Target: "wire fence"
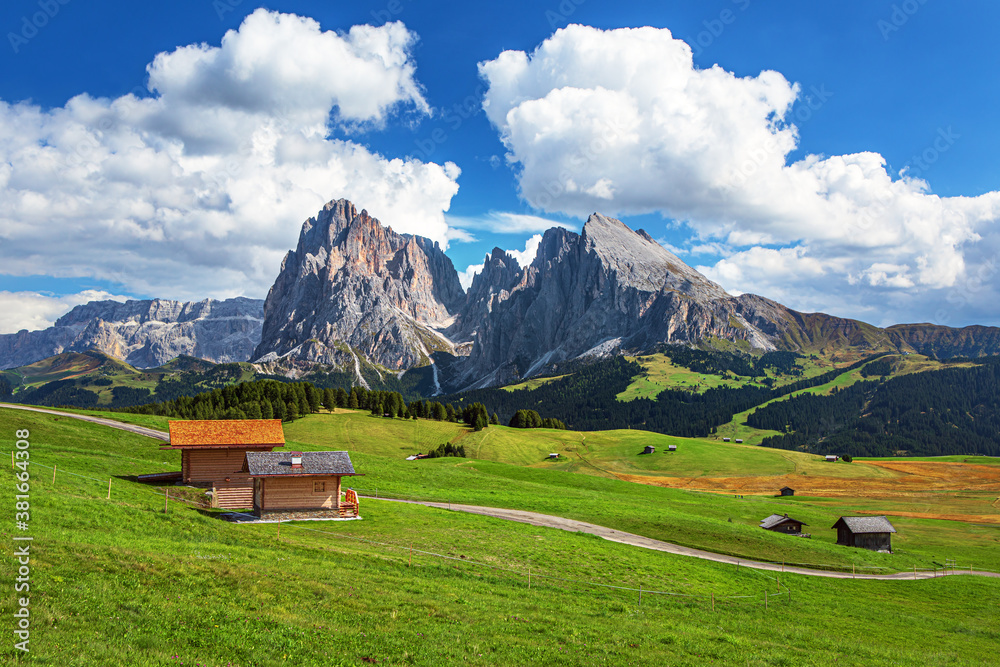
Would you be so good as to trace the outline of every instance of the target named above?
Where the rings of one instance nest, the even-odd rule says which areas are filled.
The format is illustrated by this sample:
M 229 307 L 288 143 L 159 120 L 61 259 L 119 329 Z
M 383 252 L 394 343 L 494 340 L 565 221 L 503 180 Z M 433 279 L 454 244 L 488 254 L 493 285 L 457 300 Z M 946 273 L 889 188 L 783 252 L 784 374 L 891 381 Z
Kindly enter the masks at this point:
M 775 585 L 774 592 L 767 590 L 747 595 L 716 595 L 712 593 L 681 593 L 634 585 L 613 584 L 589 580 L 569 578 L 532 570 L 531 565 L 503 566 L 418 548 L 410 545 L 387 542 L 311 527 L 302 523 L 277 521 L 278 531 L 279 540 L 282 524 L 288 529 L 327 536 L 389 551 L 402 552 L 411 568 L 414 556 L 458 562 L 468 566 L 482 568 L 515 576 L 526 583 L 528 589 L 545 581 L 551 586 L 567 585 L 579 588 L 614 590 L 637 594 L 640 607 L 644 596 L 661 596 L 667 598 L 682 598 L 690 601 L 710 604 L 714 611 L 716 604 L 747 602 L 766 607 L 778 601 L 792 602 L 793 592 L 776 571 L 771 577 L 769 571 L 755 569 L 744 564 L 743 573 L 752 573 Z M 163 487 L 163 495 L 141 484 L 130 486 L 132 490 L 146 491 L 164 499 L 164 512 L 169 500 L 184 503 L 202 509 L 208 509 L 204 503 L 170 494 L 168 487 Z M 56 464 L 49 466 L 32 459 L 29 464 L 52 470 L 54 483 L 57 475 L 66 475 L 104 485 L 104 480 L 61 468 Z M 914 578 L 918 578 L 919 573 L 933 572 L 933 576 L 966 573 L 966 566 L 960 567 L 950 558 L 947 568 L 912 568 Z M 390 498 L 383 493 L 380 498 L 390 500 L 408 500 L 449 504 L 447 500 L 422 498 L 417 496 L 399 497 L 403 494 L 393 494 Z M 244 512 L 229 512 L 234 515 L 257 521 L 260 517 Z M 815 567 L 824 565 L 784 562 L 785 566 L 804 566 Z M 354 489 L 373 497 L 378 490 Z M 111 499 L 112 476 L 108 481 L 108 500 Z M 977 572 L 992 572 L 977 567 Z M 967 571 L 971 574 L 975 572 L 969 565 Z M 780 563 L 757 559 L 757 562 Z M 889 569 L 871 566 L 867 569 Z
M 643 596 L 659 596 L 667 598 L 680 598 L 712 604 L 713 611 L 716 604 L 735 603 L 748 601 L 765 607 L 778 601 L 791 602 L 792 592 L 786 583 L 781 581 L 779 576 L 772 577 L 761 571 L 744 568 L 744 573 L 752 573 L 775 585 L 774 593 L 770 590 L 744 595 L 716 595 L 712 593 L 683 593 L 633 585 L 613 584 L 590 580 L 570 578 L 532 570 L 530 565 L 504 566 L 417 548 L 412 545 L 398 544 L 325 530 L 298 523 L 277 521 L 278 526 L 278 539 L 282 528 L 326 536 L 379 548 L 388 551 L 401 552 L 407 559 L 407 565 L 412 567 L 413 556 L 419 556 L 455 562 L 468 566 L 509 574 L 524 582 L 528 590 L 546 581 L 550 587 L 570 586 L 581 588 L 613 590 L 637 594 L 638 605 L 642 606 Z M 104 485 L 105 480 L 71 471 L 54 464 L 50 466 L 32 459 L 30 465 L 41 467 L 53 471 L 53 483 L 57 476 L 66 475 Z M 131 490 L 148 491 L 149 495 L 184 503 L 203 509 L 207 509 L 204 503 L 169 494 L 168 489 L 164 488 L 163 497 L 156 491 L 133 485 Z M 258 521 L 258 516 L 244 512 L 228 512 L 234 515 Z M 101 501 L 100 497 L 83 499 Z M 108 480 L 110 500 L 110 486 L 114 478 Z
M 780 560 L 770 560 L 763 558 L 756 558 L 747 560 L 746 567 L 753 567 L 748 563 L 764 563 L 775 566 L 786 567 L 796 567 L 814 569 L 847 574 L 858 575 L 888 573 L 904 573 L 912 571 L 884 566 L 864 565 L 846 565 L 842 563 L 816 563 Z M 424 502 L 431 502 L 449 506 L 454 505 L 468 505 L 469 503 L 456 501 L 443 497 L 418 496 L 393 492 L 384 489 L 380 492 L 378 488 L 366 489 L 352 487 L 360 495 L 371 498 L 389 500 L 401 500 L 419 503 Z M 972 570 L 972 566 L 955 567 L 951 562 L 940 568 L 915 568 L 914 573 L 926 572 L 935 574 L 948 572 L 961 573 Z M 975 572 L 996 572 L 983 568 L 975 568 Z M 722 554 L 733 556 L 737 554 Z

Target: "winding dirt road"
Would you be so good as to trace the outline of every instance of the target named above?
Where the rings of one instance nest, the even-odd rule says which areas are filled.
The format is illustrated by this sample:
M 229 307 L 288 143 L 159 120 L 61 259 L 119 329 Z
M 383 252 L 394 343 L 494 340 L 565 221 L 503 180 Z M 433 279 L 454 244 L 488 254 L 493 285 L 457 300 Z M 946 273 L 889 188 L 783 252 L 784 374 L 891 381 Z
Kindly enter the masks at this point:
M 764 570 L 841 579 L 910 580 L 960 574 L 1000 578 L 1000 573 L 976 571 L 904 572 L 884 575 L 837 572 L 749 560 L 683 546 L 572 519 L 526 511 L 435 502 L 378 498 L 379 501 L 408 503 L 455 511 L 459 511 L 572 532 L 584 532 L 618 543 L 689 557 Z M 0 408 L 7 408 L 52 414 L 91 422 L 168 442 L 170 436 L 165 432 L 108 419 L 28 406 L 0 403 Z M 365 499 L 375 501 L 374 497 Z
M 4 408 L 37 412 L 72 418 L 95 423 L 163 441 L 169 442 L 169 433 L 109 419 L 60 411 L 50 409 L 14 404 L 0 403 L 0 408 Z
M 614 542 L 689 557 L 764 570 L 840 579 L 906 580 L 933 578 L 953 574 L 960 574 L 1000 578 L 1000 573 L 962 570 L 951 572 L 905 572 L 883 575 L 828 571 L 751 560 L 682 546 L 585 522 L 527 511 L 434 502 L 402 500 L 378 498 L 390 502 L 400 502 L 488 516 L 501 519 L 525 523 L 536 526 L 592 534 Z M 366 500 L 377 500 L 370 497 Z

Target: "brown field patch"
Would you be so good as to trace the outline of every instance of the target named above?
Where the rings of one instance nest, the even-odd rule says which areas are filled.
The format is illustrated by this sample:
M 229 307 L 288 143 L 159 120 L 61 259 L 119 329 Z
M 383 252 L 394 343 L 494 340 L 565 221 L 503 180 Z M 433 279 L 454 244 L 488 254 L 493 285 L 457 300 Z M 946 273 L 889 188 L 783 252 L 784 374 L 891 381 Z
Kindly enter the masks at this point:
M 1000 493 L 1000 467 L 948 462 L 869 461 L 859 465 L 871 465 L 890 472 L 889 476 L 858 478 L 830 477 L 806 474 L 787 474 L 770 476 L 698 477 L 674 477 L 622 474 L 618 476 L 628 481 L 666 487 L 730 494 L 775 496 L 782 486 L 795 488 L 796 495 L 840 499 L 891 501 L 877 511 L 865 509 L 857 511 L 921 518 L 946 519 L 978 523 L 1000 524 L 1000 498 L 992 499 Z

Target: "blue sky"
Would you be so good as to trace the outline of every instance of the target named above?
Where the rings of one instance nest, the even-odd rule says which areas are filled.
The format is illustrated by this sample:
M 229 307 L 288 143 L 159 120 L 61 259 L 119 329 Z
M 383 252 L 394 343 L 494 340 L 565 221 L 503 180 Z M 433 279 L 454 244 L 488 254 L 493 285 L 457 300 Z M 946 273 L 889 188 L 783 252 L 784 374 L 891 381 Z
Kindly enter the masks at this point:
M 906 321 L 1000 325 L 996 273 L 1000 135 L 996 128 L 1000 57 L 993 43 L 1000 7 L 988 2 L 850 2 L 822 4 L 744 0 L 662 3 L 601 1 L 471 3 L 392 0 L 347 3 L 210 0 L 141 3 L 9 0 L 1 9 L 0 162 L 0 240 L 0 331 L 43 327 L 76 303 L 100 296 L 182 298 L 263 296 L 304 220 L 325 200 L 347 196 L 399 231 L 421 233 L 442 242 L 461 273 L 496 245 L 531 259 L 530 238 L 553 223 L 579 229 L 588 212 L 599 209 L 651 234 L 733 293 L 757 292 L 802 310 L 820 310 L 883 324 Z M 316 22 L 278 21 L 278 14 L 293 14 Z M 382 63 L 353 84 L 350 73 Z M 241 68 L 255 68 L 252 77 L 227 79 Z M 232 31 L 231 50 L 219 49 L 226 31 Z M 347 32 L 367 23 L 371 33 Z

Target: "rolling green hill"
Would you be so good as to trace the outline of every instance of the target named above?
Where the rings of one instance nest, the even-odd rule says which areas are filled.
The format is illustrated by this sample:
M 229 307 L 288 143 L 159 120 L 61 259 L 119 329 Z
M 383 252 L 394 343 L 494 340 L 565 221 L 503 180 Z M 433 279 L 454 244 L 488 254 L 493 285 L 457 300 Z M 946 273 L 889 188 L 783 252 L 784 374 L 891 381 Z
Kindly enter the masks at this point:
M 175 469 L 180 459 L 147 439 L 64 418 L 0 409 L 0 432 L 31 431 L 31 654 L 20 659 L 23 664 L 237 665 L 496 664 L 777 664 L 992 664 L 1000 623 L 984 606 L 1000 592 L 996 580 L 962 577 L 896 582 L 832 580 L 772 574 L 633 548 L 592 537 L 417 506 L 362 499 L 362 521 L 282 525 L 239 525 L 217 520 L 214 511 L 174 500 L 164 514 L 162 489 L 136 483 L 135 474 Z M 961 563 L 996 560 L 994 534 L 955 521 L 899 521 L 898 554 L 889 556 L 836 546 L 816 536 L 811 540 L 769 534 L 754 527 L 759 514 L 784 509 L 821 528 L 834 513 L 812 501 L 732 498 L 631 484 L 618 480 L 477 459 L 402 461 L 405 422 L 348 413 L 311 416 L 288 425 L 289 445 L 320 448 L 350 440 L 349 449 L 365 485 L 400 493 L 423 494 L 585 516 L 641 534 L 675 534 L 744 552 L 778 554 L 793 545 L 803 559 L 905 568 L 957 557 Z M 407 447 L 460 436 L 457 426 L 420 421 Z M 197 502 L 201 491 L 171 487 L 169 494 Z M 5 595 L 0 612 L 11 619 L 13 598 Z M 531 446 L 516 432 L 514 439 L 528 458 Z M 13 662 L 14 650 L 8 642 L 2 653 Z M 106 499 L 108 477 L 112 477 L 112 499 Z M 4 491 L 13 503 L 13 482 Z

